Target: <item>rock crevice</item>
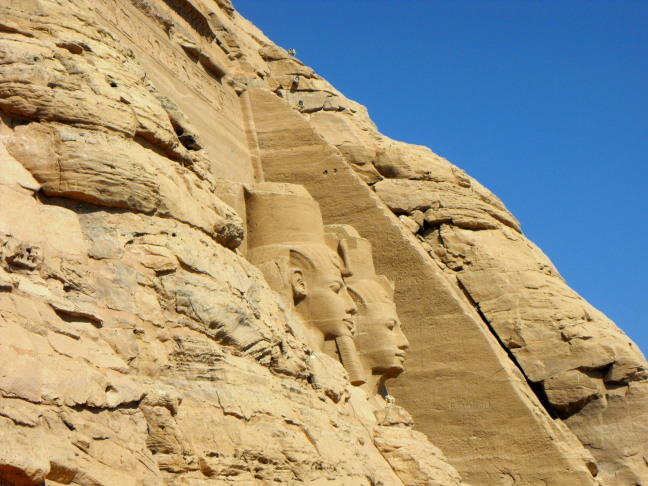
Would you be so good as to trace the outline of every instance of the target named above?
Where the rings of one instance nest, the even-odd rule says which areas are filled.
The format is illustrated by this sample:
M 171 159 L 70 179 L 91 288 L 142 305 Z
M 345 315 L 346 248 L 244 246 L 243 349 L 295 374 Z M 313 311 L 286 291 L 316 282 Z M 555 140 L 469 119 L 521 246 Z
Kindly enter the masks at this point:
M 442 485 L 552 485 L 639 484 L 648 477 L 648 365 L 638 348 L 608 319 L 569 288 L 546 256 L 522 234 L 520 224 L 496 196 L 460 169 L 427 148 L 390 140 L 379 132 L 364 107 L 352 101 L 237 13 L 228 0 L 33 0 L 0 5 L 0 484 L 106 486 L 229 484 Z M 335 261 L 337 295 L 349 291 L 347 327 L 323 330 L 304 307 L 305 289 L 286 279 L 309 255 L 271 254 L 277 248 L 257 244 L 259 227 L 271 228 L 275 221 L 251 213 L 252 195 L 270 189 L 299 196 L 320 214 L 319 254 Z M 368 360 L 357 330 L 383 321 L 366 321 L 377 301 L 399 341 L 389 366 L 351 362 L 352 350 Z M 367 264 L 353 260 L 352 244 L 373 247 L 372 274 L 360 285 L 348 269 Z

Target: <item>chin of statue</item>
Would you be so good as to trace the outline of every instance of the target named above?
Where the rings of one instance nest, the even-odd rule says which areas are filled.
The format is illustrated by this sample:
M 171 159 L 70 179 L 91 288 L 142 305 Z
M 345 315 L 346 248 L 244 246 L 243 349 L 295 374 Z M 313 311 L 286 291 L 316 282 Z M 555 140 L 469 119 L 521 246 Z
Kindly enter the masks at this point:
M 374 371 L 374 374 L 381 375 L 385 378 L 394 378 L 400 375 L 404 370 L 403 364 L 395 364 L 390 367 L 386 368 L 378 369 Z

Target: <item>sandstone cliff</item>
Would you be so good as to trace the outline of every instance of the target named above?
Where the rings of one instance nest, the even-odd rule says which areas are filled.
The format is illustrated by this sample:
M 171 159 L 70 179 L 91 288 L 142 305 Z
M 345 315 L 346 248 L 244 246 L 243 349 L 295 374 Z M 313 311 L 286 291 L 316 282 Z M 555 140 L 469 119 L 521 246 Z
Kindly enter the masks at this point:
M 567 286 L 549 260 L 520 232 L 520 225 L 496 197 L 468 175 L 428 149 L 391 140 L 378 133 L 365 108 L 348 99 L 240 16 L 227 0 L 9 0 L 0 7 L 0 483 L 20 485 L 59 484 L 95 485 L 277 483 L 350 484 L 495 484 L 640 484 L 648 480 L 648 366 L 640 351 L 617 327 Z M 373 244 L 376 270 L 394 280 L 397 307 L 410 347 L 406 371 L 388 387 L 400 406 L 382 410 L 366 392 L 351 386 L 340 362 L 312 348 L 295 314 L 270 287 L 263 274 L 246 259 L 246 198 L 250 187 L 263 181 L 302 184 L 319 204 L 325 223 L 351 224 Z

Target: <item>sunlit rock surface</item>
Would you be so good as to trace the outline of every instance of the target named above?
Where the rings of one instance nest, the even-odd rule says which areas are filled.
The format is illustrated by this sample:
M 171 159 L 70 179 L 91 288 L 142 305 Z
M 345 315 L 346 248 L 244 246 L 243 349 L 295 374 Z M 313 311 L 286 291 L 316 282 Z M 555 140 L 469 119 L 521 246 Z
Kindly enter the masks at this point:
M 628 485 L 648 482 L 648 371 L 643 354 L 613 323 L 569 288 L 545 255 L 521 233 L 520 224 L 497 197 L 464 172 L 425 148 L 394 141 L 380 134 L 362 106 L 350 100 L 240 16 L 228 0 L 11 0 L 0 4 L 0 485 L 90 485 L 317 484 Z M 263 181 L 303 185 L 319 205 L 324 223 L 351 225 L 372 244 L 376 271 L 394 281 L 396 308 L 409 343 L 405 372 L 387 384 L 395 405 L 351 385 L 344 365 L 313 345 L 298 314 L 247 259 L 246 197 Z

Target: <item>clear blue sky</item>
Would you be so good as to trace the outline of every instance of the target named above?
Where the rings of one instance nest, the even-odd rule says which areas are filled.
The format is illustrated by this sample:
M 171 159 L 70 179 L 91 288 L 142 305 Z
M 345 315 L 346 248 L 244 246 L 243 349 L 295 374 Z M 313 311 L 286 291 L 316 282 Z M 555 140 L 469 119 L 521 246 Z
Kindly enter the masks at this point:
M 550 257 L 568 283 L 595 306 L 608 315 L 648 354 L 647 180 L 648 128 L 648 1 L 496 0 L 234 0 L 234 6 L 278 45 L 296 48 L 298 57 L 349 97 L 365 105 L 381 132 L 395 139 L 428 146 L 470 174 L 497 194 L 521 222 L 524 232 Z

